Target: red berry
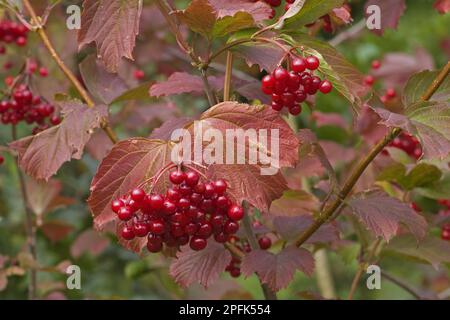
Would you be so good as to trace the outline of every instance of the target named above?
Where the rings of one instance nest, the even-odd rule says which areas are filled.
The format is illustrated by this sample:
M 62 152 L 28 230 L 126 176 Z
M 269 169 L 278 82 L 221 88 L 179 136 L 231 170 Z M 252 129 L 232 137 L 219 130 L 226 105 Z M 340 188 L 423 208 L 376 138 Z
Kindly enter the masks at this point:
M 152 242 L 148 241 L 147 244 L 147 248 L 149 252 L 154 253 L 160 252 L 162 249 L 162 243 L 156 242 Z
M 266 0 L 266 1 L 269 5 L 273 7 L 277 7 L 280 6 L 281 2 L 281 0 Z
M 288 77 L 287 85 L 288 89 L 292 92 L 294 92 L 299 89 L 300 83 L 300 78 L 298 74 L 292 71 L 289 74 L 289 79 Z
M 59 116 L 53 115 L 52 117 L 51 115 L 50 122 L 51 124 L 55 126 L 60 124 L 62 120 Z
M 294 105 L 293 107 L 289 108 L 289 113 L 294 116 L 296 116 L 300 114 L 302 110 L 302 109 L 300 105 Z
M 0 164 L 1 166 L 4 162 L 4 158 L 1 154 L 0 156 Z
M 143 70 L 135 70 L 134 73 L 134 77 L 136 80 L 140 80 L 144 78 L 145 76 L 145 74 Z
M 133 213 L 130 207 L 126 206 L 122 206 L 117 213 L 119 219 L 123 221 L 127 221 L 131 219 L 133 217 Z
M 185 181 L 188 186 L 193 187 L 198 184 L 200 177 L 198 173 L 194 171 L 190 171 L 186 173 L 186 176 Z
M 219 243 L 225 243 L 227 241 L 228 237 L 225 233 L 221 232 L 214 235 L 214 237 L 215 241 Z
M 330 92 L 331 92 L 332 88 L 332 83 L 330 81 L 326 80 L 325 80 L 321 82 L 319 88 L 320 92 L 326 94 Z
M 133 230 L 135 235 L 138 237 L 143 237 L 147 236 L 148 232 L 148 229 L 146 224 L 144 223 L 135 223 L 133 226 Z
M 154 234 L 159 235 L 164 234 L 165 230 L 165 224 L 161 221 L 152 221 L 149 225 L 149 231 Z
M 443 240 L 450 241 L 450 230 L 447 229 L 443 229 L 441 233 L 441 237 Z
M 143 201 L 146 195 L 145 191 L 141 188 L 136 188 L 132 190 L 131 195 L 131 200 L 132 198 L 135 202 L 140 203 Z
M 195 236 L 193 236 L 190 241 L 190 246 L 192 250 L 199 251 L 204 249 L 207 245 L 207 240 L 203 238 Z
M 376 79 L 372 76 L 370 75 L 366 75 L 368 76 L 365 76 L 364 81 L 365 84 L 369 86 L 372 86 L 374 84 L 375 80 Z
M 241 274 L 240 268 L 232 268 L 230 271 L 230 275 L 235 278 L 239 277 Z
M 392 98 L 396 97 L 396 93 L 395 89 L 391 88 L 388 88 L 386 91 L 386 95 L 388 98 Z
M 270 238 L 266 236 L 262 236 L 258 241 L 259 245 L 262 250 L 266 250 L 270 248 L 272 244 L 272 242 Z
M 172 171 L 169 176 L 170 181 L 174 184 L 178 185 L 184 182 L 186 178 L 186 174 L 183 171 L 179 170 L 175 170 L 177 171 Z
M 378 60 L 373 60 L 371 65 L 373 69 L 379 69 L 381 65 L 381 62 Z
M 223 230 L 225 234 L 235 234 L 239 229 L 239 224 L 237 222 L 233 221 L 227 221 L 224 226 Z
M 274 78 L 276 83 L 278 83 L 283 86 L 285 87 L 287 83 L 289 76 L 289 74 L 287 70 L 280 66 L 281 67 L 278 67 L 274 70 L 273 75 Z
M 300 103 L 305 101 L 307 97 L 307 95 L 303 90 L 300 90 L 296 91 L 296 102 Z
M 152 209 L 157 210 L 163 209 L 164 199 L 162 195 L 158 194 L 154 195 L 151 195 L 149 200 L 150 200 L 149 204 Z
M 319 67 L 320 63 L 318 58 L 314 56 L 310 56 L 306 58 L 306 63 L 307 69 L 311 70 L 315 70 Z
M 300 73 L 306 70 L 306 66 L 307 66 L 305 59 L 298 57 L 296 58 L 294 58 L 291 63 L 291 67 L 294 72 Z
M 174 202 L 173 202 L 169 200 L 165 200 L 163 204 L 163 210 L 166 215 L 171 215 L 175 213 L 177 211 L 177 207 Z
M 238 221 L 242 219 L 244 215 L 244 211 L 242 207 L 238 205 L 232 205 L 227 212 L 228 216 L 231 220 Z
M 283 108 L 283 104 L 272 101 L 271 106 L 273 110 L 277 111 L 281 111 Z
M 133 229 L 133 228 L 128 226 L 124 226 L 122 229 L 121 234 L 122 238 L 124 238 L 126 240 L 132 240 L 135 236 Z
M 16 44 L 21 47 L 25 46 L 27 43 L 27 38 L 22 36 L 20 38 L 19 36 L 16 40 Z
M 262 78 L 262 87 L 265 88 L 273 89 L 275 85 L 275 79 L 271 75 L 267 75 Z
M 214 181 L 214 187 L 215 193 L 217 193 L 219 195 L 223 194 L 226 191 L 228 186 L 226 181 L 222 179 L 221 179 Z
M 207 238 L 211 235 L 213 231 L 213 227 L 212 227 L 211 223 L 207 222 L 205 222 L 201 224 L 197 232 L 197 235 L 202 237 Z
M 42 66 L 39 70 L 39 73 L 41 77 L 47 77 L 49 73 L 48 72 L 47 68 L 43 67 Z
M 118 213 L 120 209 L 124 206 L 124 204 L 122 200 L 114 200 L 111 205 L 111 208 L 113 212 Z

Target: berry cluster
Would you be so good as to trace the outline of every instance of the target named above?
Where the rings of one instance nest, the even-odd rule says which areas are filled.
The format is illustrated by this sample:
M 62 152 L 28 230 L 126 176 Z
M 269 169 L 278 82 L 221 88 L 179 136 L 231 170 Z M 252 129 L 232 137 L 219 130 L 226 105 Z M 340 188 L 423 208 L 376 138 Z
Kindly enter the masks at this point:
M 262 82 L 262 91 L 266 94 L 271 96 L 272 100 L 271 104 L 273 110 L 280 111 L 286 106 L 292 115 L 298 115 L 302 112 L 301 103 L 306 100 L 308 95 L 314 95 L 319 91 L 325 94 L 329 93 L 332 89 L 332 84 L 327 80 L 322 80 L 317 76 L 305 70 L 313 71 L 319 68 L 320 63 L 318 58 L 314 56 L 309 56 L 305 58 L 299 57 L 293 58 L 291 62 L 291 72 L 281 66 L 277 67 L 272 73 L 263 77 Z
M 18 46 L 22 47 L 27 44 L 27 36 L 28 30 L 26 26 L 9 20 L 0 21 L 0 42 L 3 42 L 7 44 L 14 43 Z M 6 48 L 4 46 L 0 46 L 0 54 L 4 54 L 6 52 Z
M 167 191 L 165 195 L 156 193 L 146 194 L 144 190 L 140 188 L 133 189 L 131 193 L 112 202 L 112 209 L 117 215 L 120 220 L 126 222 L 121 231 L 120 236 L 126 240 L 131 240 L 137 237 L 147 237 L 147 249 L 151 252 L 158 252 L 162 250 L 164 244 L 169 247 L 181 246 L 189 243 L 190 247 L 194 250 L 203 250 L 207 245 L 207 240 L 212 236 L 217 243 L 224 243 L 234 234 L 238 231 L 239 227 L 238 221 L 244 217 L 244 211 L 242 207 L 232 203 L 227 194 L 227 184 L 223 179 L 202 182 L 198 173 L 192 170 L 185 172 L 178 169 L 169 173 L 169 178 L 172 185 Z
M 408 154 L 410 156 L 416 159 L 419 159 L 422 155 L 422 148 L 420 143 L 418 139 L 415 137 L 407 133 L 402 132 L 399 136 L 394 139 L 389 145 L 390 147 L 394 147 L 402 150 Z
M 14 90 L 9 100 L 4 100 L 0 102 L 0 122 L 5 125 L 11 124 L 16 126 L 19 122 L 24 121 L 28 124 L 34 124 L 38 125 L 33 130 L 33 134 L 35 134 L 50 127 L 50 125 L 58 125 L 61 121 L 60 117 L 54 114 L 56 109 L 51 104 L 43 102 L 40 96 L 34 95 L 32 93 L 26 85 L 19 85 Z M 48 118 L 49 124 L 45 122 Z
M 386 103 L 396 98 L 397 97 L 397 93 L 395 89 L 393 88 L 387 88 L 383 95 L 380 98 L 383 103 Z M 375 84 L 376 80 L 374 76 L 369 74 L 364 77 L 364 84 L 368 86 L 372 86 Z M 379 69 L 381 66 L 381 62 L 378 60 L 373 60 L 371 64 L 371 68 L 374 70 Z

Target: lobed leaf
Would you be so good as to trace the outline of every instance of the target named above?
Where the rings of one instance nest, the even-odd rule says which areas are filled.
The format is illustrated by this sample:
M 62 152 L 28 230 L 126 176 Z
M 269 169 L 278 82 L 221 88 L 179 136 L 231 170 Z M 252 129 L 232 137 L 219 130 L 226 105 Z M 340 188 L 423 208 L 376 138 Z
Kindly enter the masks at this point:
M 420 101 L 421 98 L 436 78 L 440 71 L 439 70 L 433 71 L 426 70 L 419 73 L 414 74 L 408 81 L 406 85 L 404 90 L 402 99 L 405 106 L 409 106 L 415 103 Z M 450 77 L 446 77 L 443 82 L 438 89 L 433 95 L 430 100 L 435 101 L 448 101 L 450 98 Z
M 396 29 L 400 18 L 403 14 L 406 8 L 405 0 L 368 0 L 365 5 L 365 11 L 367 14 L 367 7 L 374 5 L 380 8 L 381 22 L 380 21 L 381 27 L 380 29 L 376 29 L 370 30 L 378 35 L 383 35 L 384 31 L 388 28 L 392 29 Z M 366 19 L 368 16 L 366 13 Z
M 297 239 L 300 235 L 312 225 L 314 221 L 312 215 L 302 215 L 300 216 L 294 216 L 290 217 L 286 216 L 278 216 L 274 218 L 273 223 L 275 229 L 281 236 L 285 240 L 289 241 L 293 241 Z M 339 240 L 339 234 L 337 229 L 335 225 L 328 223 L 323 225 L 308 239 L 306 243 L 325 243 L 334 241 Z

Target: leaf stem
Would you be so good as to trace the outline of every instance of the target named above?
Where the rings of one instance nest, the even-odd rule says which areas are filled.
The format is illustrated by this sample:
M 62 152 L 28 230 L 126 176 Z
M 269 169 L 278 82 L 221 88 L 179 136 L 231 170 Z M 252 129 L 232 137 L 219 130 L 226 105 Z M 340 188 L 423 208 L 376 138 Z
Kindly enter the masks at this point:
M 252 250 L 258 250 L 259 248 L 258 242 L 255 235 L 253 231 L 250 217 L 248 213 L 248 204 L 245 202 L 243 202 L 243 206 L 245 213 L 242 222 L 246 236 Z M 277 298 L 276 293 L 269 288 L 267 284 L 262 283 L 260 279 L 261 286 L 264 296 L 266 300 L 277 300 Z
M 381 275 L 387 280 L 395 284 L 409 293 L 415 298 L 419 300 L 423 299 L 422 295 L 414 288 L 402 280 L 388 273 L 382 269 L 381 270 Z
M 229 50 L 228 52 L 227 50 L 226 69 L 225 73 L 224 88 L 223 101 L 229 101 L 230 99 L 231 85 L 231 81 L 233 69 L 233 53 Z
M 372 260 L 374 256 L 375 256 L 379 246 L 381 244 L 382 238 L 379 238 L 374 242 L 366 260 L 361 262 L 359 265 L 358 269 L 353 279 L 350 291 L 348 296 L 348 300 L 352 300 L 355 292 L 357 288 L 359 282 L 365 269 L 367 268 L 367 264 L 371 263 Z
M 16 156 L 14 161 L 19 180 L 20 190 L 21 190 L 22 200 L 25 212 L 25 220 L 27 240 L 28 250 L 34 262 L 37 261 L 36 238 L 36 231 L 34 225 L 33 212 L 29 209 L 28 204 L 28 195 L 25 182 L 25 179 L 19 166 L 17 156 Z M 37 271 L 34 267 L 30 267 L 29 270 L 28 295 L 28 299 L 32 300 L 36 298 L 37 278 Z M 12 127 L 12 137 L 13 141 L 17 140 L 17 134 L 16 127 L 14 124 Z
M 95 103 L 73 73 L 65 64 L 56 51 L 43 27 L 41 23 L 41 19 L 37 15 L 34 9 L 28 0 L 23 0 L 23 4 L 26 9 L 30 15 L 33 24 L 36 28 L 37 33 L 53 59 L 65 75 L 78 91 L 80 95 L 86 103 L 88 107 L 92 108 L 95 107 Z M 118 142 L 118 140 L 115 134 L 112 129 L 109 125 L 105 119 L 101 125 L 101 126 L 109 138 L 114 144 Z

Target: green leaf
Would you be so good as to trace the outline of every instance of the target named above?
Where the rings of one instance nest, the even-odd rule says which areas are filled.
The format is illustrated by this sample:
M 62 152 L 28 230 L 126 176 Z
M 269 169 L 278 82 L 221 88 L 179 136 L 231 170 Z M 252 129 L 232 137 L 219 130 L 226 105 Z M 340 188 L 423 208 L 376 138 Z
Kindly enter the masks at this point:
M 415 162 L 412 157 L 407 154 L 406 152 L 401 149 L 393 147 L 387 147 L 385 148 L 388 152 L 390 157 L 395 161 L 402 164 L 406 165 L 411 164 Z
M 408 81 L 403 94 L 403 102 L 405 106 L 409 106 L 416 102 L 418 102 L 427 89 L 432 83 L 435 78 L 436 78 L 440 71 L 431 71 L 427 70 L 413 75 Z M 431 100 L 438 101 L 448 101 L 450 98 L 450 77 L 446 77 L 446 78 L 437 91 L 432 96 Z
M 283 38 L 293 46 L 304 46 L 304 53 L 308 55 L 315 55 L 320 61 L 319 71 L 324 74 L 327 79 L 333 83 L 334 88 L 342 94 L 345 98 L 351 102 L 353 106 L 359 106 L 361 102 L 361 98 L 365 96 L 369 90 L 364 84 L 364 75 L 360 72 L 342 55 L 332 46 L 325 42 L 313 38 L 305 34 L 295 33 L 295 32 L 288 35 L 283 35 Z
M 154 81 L 148 81 L 144 83 L 143 83 L 138 86 L 127 91 L 123 93 L 112 101 L 111 104 L 119 102 L 122 102 L 132 100 L 150 100 L 151 98 L 149 95 L 149 89 L 154 83 Z
M 272 28 L 276 29 L 280 29 L 284 26 L 285 20 L 286 20 L 293 17 L 298 14 L 301 9 L 302 9 L 304 5 L 306 0 L 297 0 L 292 4 L 291 4 L 288 10 L 280 17 L 276 23 L 272 25 Z
M 254 26 L 254 20 L 250 13 L 244 12 L 238 12 L 232 16 L 226 16 L 218 20 L 214 25 L 212 32 L 212 37 L 222 37 L 228 34 L 244 29 Z
M 294 28 L 298 28 L 308 24 L 314 22 L 321 17 L 326 14 L 330 12 L 334 8 L 342 6 L 345 0 L 307 0 L 306 2 L 298 12 L 285 20 L 285 27 Z
M 416 191 L 423 196 L 434 199 L 446 199 L 450 198 L 450 173 L 446 172 L 441 179 L 425 187 L 419 188 Z
M 424 163 L 421 163 L 414 167 L 411 171 L 407 172 L 406 167 L 402 164 L 398 163 L 384 169 L 377 178 L 377 181 L 391 181 L 396 182 L 405 190 L 411 190 L 417 187 L 423 187 L 431 184 L 437 181 L 442 177 L 442 173 L 436 166 Z

